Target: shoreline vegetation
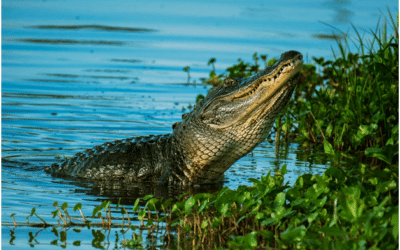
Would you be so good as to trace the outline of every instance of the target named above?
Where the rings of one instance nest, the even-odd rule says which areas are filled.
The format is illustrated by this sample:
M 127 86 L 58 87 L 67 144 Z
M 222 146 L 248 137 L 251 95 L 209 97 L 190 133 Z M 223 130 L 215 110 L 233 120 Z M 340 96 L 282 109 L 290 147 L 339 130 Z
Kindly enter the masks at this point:
M 27 224 L 14 221 L 15 226 L 11 233 L 10 245 L 15 238 L 13 231 L 17 226 L 51 227 L 57 239 L 50 244 L 66 246 L 67 228 L 91 228 L 93 236 L 92 247 L 107 248 L 106 235 L 113 228 L 121 228 L 121 234 L 132 235 L 131 239 L 119 242 L 120 246 L 129 248 L 240 249 L 398 249 L 399 223 L 398 161 L 399 71 L 398 47 L 399 43 L 398 24 L 389 13 L 386 22 L 377 24 L 376 30 L 371 32 L 373 39 L 365 42 L 355 27 L 356 40 L 352 42 L 345 33 L 338 42 L 339 54 L 333 52 L 335 59 L 313 58 L 314 64 L 303 65 L 299 84 L 287 108 L 282 111 L 274 126 L 276 148 L 281 144 L 296 141 L 307 151 L 313 143 L 323 145 L 324 153 L 320 156 L 328 159 L 331 165 L 322 175 L 304 174 L 298 177 L 294 185 L 290 186 L 285 182 L 286 164 L 273 177 L 270 172 L 260 180 L 252 179 L 253 186 L 241 186 L 235 191 L 225 187 L 213 194 L 203 193 L 191 196 L 181 195 L 177 201 L 156 199 L 151 195 L 136 200 L 135 205 L 129 208 L 106 201 L 94 209 L 91 216 L 83 216 L 80 202 L 73 208 L 76 213 L 80 212 L 79 221 L 68 213 L 68 204 L 64 203 L 60 208 L 55 201 L 53 216 L 59 218 L 57 224 L 49 224 L 40 217 L 33 208 Z M 254 53 L 254 65 L 240 61 L 228 69 L 226 74 L 216 75 L 215 68 L 216 58 L 211 58 L 208 64 L 214 67 L 205 83 L 218 86 L 225 77 L 245 77 L 260 71 L 260 59 L 266 65 L 272 65 L 277 59 L 267 60 L 267 56 Z M 357 45 L 358 53 L 352 53 L 348 49 L 351 42 Z M 39 218 L 42 222 L 28 224 L 31 216 Z M 29 233 L 30 243 L 34 242 L 36 235 Z M 190 81 L 189 67 L 184 67 L 186 72 Z M 73 241 L 73 245 L 79 246 L 81 241 Z M 145 231 L 147 240 L 141 235 Z M 204 97 L 198 96 L 196 102 Z

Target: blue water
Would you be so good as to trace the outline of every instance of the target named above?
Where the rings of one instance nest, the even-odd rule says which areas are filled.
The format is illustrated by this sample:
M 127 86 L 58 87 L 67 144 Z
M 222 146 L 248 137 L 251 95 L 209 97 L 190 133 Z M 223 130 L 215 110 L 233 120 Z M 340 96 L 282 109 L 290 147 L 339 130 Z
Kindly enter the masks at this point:
M 398 9 L 398 1 L 285 1 L 281 2 L 253 1 L 120 1 L 71 1 L 3 0 L 2 5 L 2 139 L 1 143 L 2 155 L 2 248 L 7 249 L 29 249 L 31 243 L 41 249 L 58 247 L 48 244 L 57 238 L 49 229 L 43 230 L 22 226 L 17 227 L 14 232 L 15 239 L 11 240 L 12 219 L 10 215 L 15 212 L 16 222 L 23 224 L 32 207 L 48 222 L 57 223 L 51 217 L 53 201 L 67 202 L 72 206 L 81 201 L 87 215 L 101 200 L 119 198 L 103 190 L 69 180 L 54 178 L 44 172 L 43 168 L 56 161 L 56 156 L 68 156 L 106 141 L 142 135 L 171 133 L 172 124 L 180 119 L 198 94 L 206 94 L 209 87 L 202 86 L 200 78 L 206 78 L 212 68 L 206 64 L 210 58 L 215 57 L 217 75 L 240 59 L 251 63 L 254 52 L 273 58 L 288 50 L 297 50 L 303 53 L 306 62 L 312 62 L 312 57 L 333 58 L 331 49 L 336 50 L 336 42 L 331 39 L 319 39 L 321 35 L 341 34 L 338 30 L 349 33 L 351 39 L 355 38 L 351 23 L 366 37 L 370 37 L 369 31 L 375 28 L 378 20 L 383 21 L 388 7 L 395 17 Z M 289 171 L 286 180 L 292 183 L 301 173 L 323 173 L 327 162 L 317 162 L 304 156 L 301 146 L 294 144 L 276 154 L 274 144 L 263 142 L 251 153 L 234 164 L 226 173 L 226 186 L 232 188 L 251 184 L 248 178 L 257 178 L 286 164 Z M 82 239 L 81 249 L 92 248 L 90 231 L 75 235 L 71 229 L 66 240 L 69 247 L 75 239 Z M 127 205 L 131 202 L 130 198 L 144 195 L 126 191 L 123 198 Z M 186 66 L 190 66 L 190 85 L 187 84 L 187 73 L 182 70 Z M 29 231 L 38 235 L 35 241 L 29 242 Z M 130 28 L 148 29 L 135 32 Z M 115 229 L 109 241 L 114 241 Z M 83 25 L 94 25 L 90 30 Z M 39 222 L 38 218 L 30 218 L 35 222 Z M 70 25 L 76 29 L 65 29 Z

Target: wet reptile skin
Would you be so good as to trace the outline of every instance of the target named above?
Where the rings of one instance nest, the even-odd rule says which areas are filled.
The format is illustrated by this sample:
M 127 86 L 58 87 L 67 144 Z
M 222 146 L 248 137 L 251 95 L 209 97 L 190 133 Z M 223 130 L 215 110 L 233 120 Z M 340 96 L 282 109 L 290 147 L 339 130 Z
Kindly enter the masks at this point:
M 182 121 L 173 125 L 173 133 L 164 135 L 152 135 L 141 137 L 137 137 L 106 143 L 87 150 L 72 157 L 59 164 L 54 164 L 45 170 L 57 176 L 65 175 L 104 181 L 145 182 L 174 185 L 190 185 L 216 182 L 232 164 L 251 151 L 266 138 L 275 119 L 277 114 L 285 107 L 295 88 L 299 72 L 302 66 L 302 55 L 294 50 L 283 53 L 278 62 L 253 76 L 239 79 L 226 79 L 222 85 L 211 90 L 205 98 L 195 106 L 191 112 L 182 116 Z

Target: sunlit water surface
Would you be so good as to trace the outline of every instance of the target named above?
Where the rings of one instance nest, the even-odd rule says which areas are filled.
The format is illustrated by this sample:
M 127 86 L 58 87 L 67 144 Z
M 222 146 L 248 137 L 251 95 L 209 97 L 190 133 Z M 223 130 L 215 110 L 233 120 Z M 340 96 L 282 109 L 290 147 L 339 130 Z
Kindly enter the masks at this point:
M 87 214 L 104 199 L 115 200 L 121 196 L 127 206 L 137 197 L 144 196 L 134 189 L 112 192 L 70 180 L 55 178 L 45 173 L 43 169 L 56 161 L 56 156 L 68 156 L 107 141 L 141 135 L 170 133 L 174 122 L 178 121 L 198 94 L 206 95 L 208 88 L 200 84 L 199 78 L 206 78 L 211 67 L 206 64 L 211 57 L 217 58 L 216 69 L 218 74 L 241 58 L 249 63 L 253 53 L 267 54 L 268 58 L 277 57 L 286 50 L 298 50 L 304 54 L 306 62 L 310 62 L 312 56 L 332 59 L 331 46 L 335 47 L 335 41 L 321 38 L 332 35 L 332 26 L 347 32 L 352 22 L 364 34 L 365 30 L 374 29 L 381 13 L 386 13 L 386 5 L 395 14 L 398 7 L 396 1 L 290 1 L 284 4 L 261 1 L 203 1 L 199 3 L 184 1 L 57 1 L 23 1 L 7 0 L 2 2 L 2 230 L 2 248 L 7 249 L 30 249 L 32 245 L 39 245 L 40 249 L 57 248 L 49 243 L 58 238 L 50 229 L 42 230 L 23 226 L 15 228 L 14 239 L 11 235 L 13 212 L 17 222 L 26 223 L 26 218 L 33 206 L 46 222 L 54 222 L 51 215 L 53 201 L 66 202 L 72 206 L 81 201 Z M 285 180 L 293 184 L 298 175 L 305 173 L 322 173 L 328 166 L 309 157 L 299 145 L 293 144 L 276 152 L 275 144 L 264 142 L 251 153 L 238 161 L 227 171 L 224 185 L 234 189 L 241 185 L 251 185 L 249 178 L 259 178 L 270 171 L 275 172 L 286 163 L 289 171 Z M 93 247 L 91 232 L 87 229 L 78 234 L 70 230 L 68 234 L 67 245 L 78 239 L 84 249 Z M 181 69 L 190 65 L 191 84 L 187 86 L 187 74 Z M 115 242 L 116 229 L 110 233 L 109 242 Z M 38 235 L 29 242 L 29 232 Z

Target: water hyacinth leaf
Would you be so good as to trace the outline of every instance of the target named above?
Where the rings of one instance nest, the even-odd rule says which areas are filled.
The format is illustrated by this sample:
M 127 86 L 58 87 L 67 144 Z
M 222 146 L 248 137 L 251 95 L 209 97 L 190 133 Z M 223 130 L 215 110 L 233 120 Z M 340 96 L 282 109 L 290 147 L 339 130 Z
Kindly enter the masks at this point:
M 294 228 L 290 225 L 285 231 L 280 234 L 280 238 L 286 242 L 290 242 L 292 243 L 297 242 L 302 240 L 306 234 L 307 229 L 306 228 L 304 225 Z
M 346 180 L 346 174 L 343 170 L 336 167 L 329 167 L 325 172 L 326 175 L 331 177 L 340 184 L 344 183 Z
M 376 197 L 372 195 L 367 195 L 364 199 L 364 201 L 366 205 L 371 207 L 377 205 L 378 203 L 378 201 Z
M 378 178 L 376 177 L 371 177 L 373 178 L 369 178 L 368 180 L 372 185 L 376 186 L 378 183 Z
M 272 240 L 274 237 L 274 233 L 270 231 L 264 230 L 262 231 L 257 231 L 258 235 L 260 235 L 264 238 L 268 240 Z
M 133 213 L 136 213 L 137 212 L 139 208 L 139 204 L 140 200 L 141 199 L 137 198 L 132 209 Z
M 143 220 L 146 214 L 146 210 L 141 210 L 138 214 L 138 220 Z
M 31 216 L 33 216 L 36 210 L 34 206 L 31 211 L 30 217 Z
M 187 191 L 186 193 L 181 194 L 178 198 L 178 200 L 180 200 L 184 197 L 188 195 Z
M 319 212 L 315 212 L 311 214 L 310 214 L 307 219 L 307 220 L 310 224 L 313 220 L 315 220 L 316 217 L 317 219 L 318 213 Z
M 226 214 L 229 208 L 229 204 L 225 204 L 223 205 L 218 208 L 217 208 L 219 212 L 223 215 L 227 215 Z
M 82 203 L 78 203 L 74 206 L 73 210 L 76 211 L 77 211 L 77 210 L 82 208 Z
M 303 203 L 304 201 L 304 199 L 299 197 L 300 198 L 298 198 L 291 203 L 292 207 L 295 206 L 297 206 Z
M 298 189 L 296 188 L 290 188 L 290 189 L 286 191 L 286 195 L 288 200 L 291 201 L 299 199 L 299 198 L 301 195 Z M 293 202 L 292 205 L 293 207 Z
M 327 200 L 327 196 L 323 197 L 323 198 L 316 201 L 315 203 L 317 206 L 322 208 L 325 204 Z
M 338 228 L 334 227 L 323 227 L 319 229 L 320 234 L 321 233 L 324 233 L 326 236 L 331 237 L 338 237 L 347 235 L 348 233 Z
M 281 219 L 286 211 L 284 207 L 282 206 L 278 207 L 277 207 L 273 210 L 275 211 L 271 213 L 271 217 L 276 219 L 279 220 Z
M 305 197 L 311 200 L 315 200 L 326 190 L 326 186 L 322 184 L 318 183 L 313 184 L 310 188 L 308 188 L 305 194 Z
M 377 185 L 377 188 L 376 188 L 378 192 L 383 193 L 396 188 L 397 185 L 394 179 L 388 181 L 386 181 Z
M 61 207 L 62 210 L 65 210 L 67 208 L 68 204 L 67 202 L 64 202 Z
M 174 199 L 170 198 L 168 199 L 162 203 L 161 207 L 162 205 L 162 208 L 166 209 L 165 208 L 169 207 L 173 200 Z
M 202 222 L 201 227 L 203 229 L 204 229 L 208 226 L 208 222 L 210 221 L 206 220 Z
M 245 242 L 246 242 L 248 246 L 253 247 L 257 247 L 257 232 L 252 232 L 248 234 L 245 237 Z
M 248 178 L 249 181 L 253 182 L 253 184 L 259 184 L 260 182 L 260 181 L 254 178 Z
M 154 197 L 152 194 L 150 194 L 143 197 L 144 202 L 145 201 L 150 199 Z
M 191 227 L 188 225 L 186 225 L 181 229 L 186 232 L 190 232 L 191 231 Z
M 278 221 L 278 219 L 274 217 L 275 218 L 268 218 L 264 220 L 261 222 L 261 226 L 267 226 L 276 224 Z
M 392 162 L 393 157 L 398 154 L 398 144 L 394 145 L 386 145 L 382 148 L 371 147 L 366 149 L 365 152 L 365 154 L 369 157 L 375 157 L 386 162 L 386 163 L 391 164 Z
M 213 228 L 216 228 L 220 226 L 222 221 L 222 220 L 221 216 L 220 218 L 214 218 L 211 224 L 212 229 Z
M 155 211 L 159 209 L 158 208 L 161 202 L 160 200 L 156 198 L 153 198 L 151 199 L 147 202 L 146 207 L 148 207 L 151 211 Z
M 391 222 L 390 222 L 393 227 L 393 228 L 392 232 L 395 239 L 397 240 L 399 236 L 399 220 L 398 205 L 396 210 L 395 208 L 395 211 L 391 218 Z
M 281 175 L 285 175 L 288 171 L 287 170 L 287 166 L 285 163 L 280 170 Z
M 264 218 L 264 213 L 262 212 L 258 212 L 255 217 L 255 221 L 256 219 L 257 221 L 263 218 Z
M 282 192 L 283 193 L 280 193 L 276 196 L 275 201 L 278 207 L 279 206 L 283 206 L 286 200 L 286 194 Z
M 202 212 L 206 207 L 208 203 L 207 199 L 206 201 L 205 199 L 201 204 L 201 205 L 198 210 L 198 212 Z
M 324 140 L 324 151 L 326 154 L 334 156 L 335 154 L 335 152 L 332 145 L 326 140 Z
M 344 219 L 353 223 L 357 221 L 362 215 L 362 213 L 365 207 L 364 201 L 354 195 L 348 194 L 347 194 L 344 200 L 342 200 L 344 207 L 345 207 L 339 215 Z
M 172 207 L 171 213 L 175 213 L 179 211 L 180 210 L 178 204 L 174 204 Z
M 333 125 L 330 123 L 327 128 L 325 132 L 325 135 L 329 137 L 331 136 L 333 129 Z

